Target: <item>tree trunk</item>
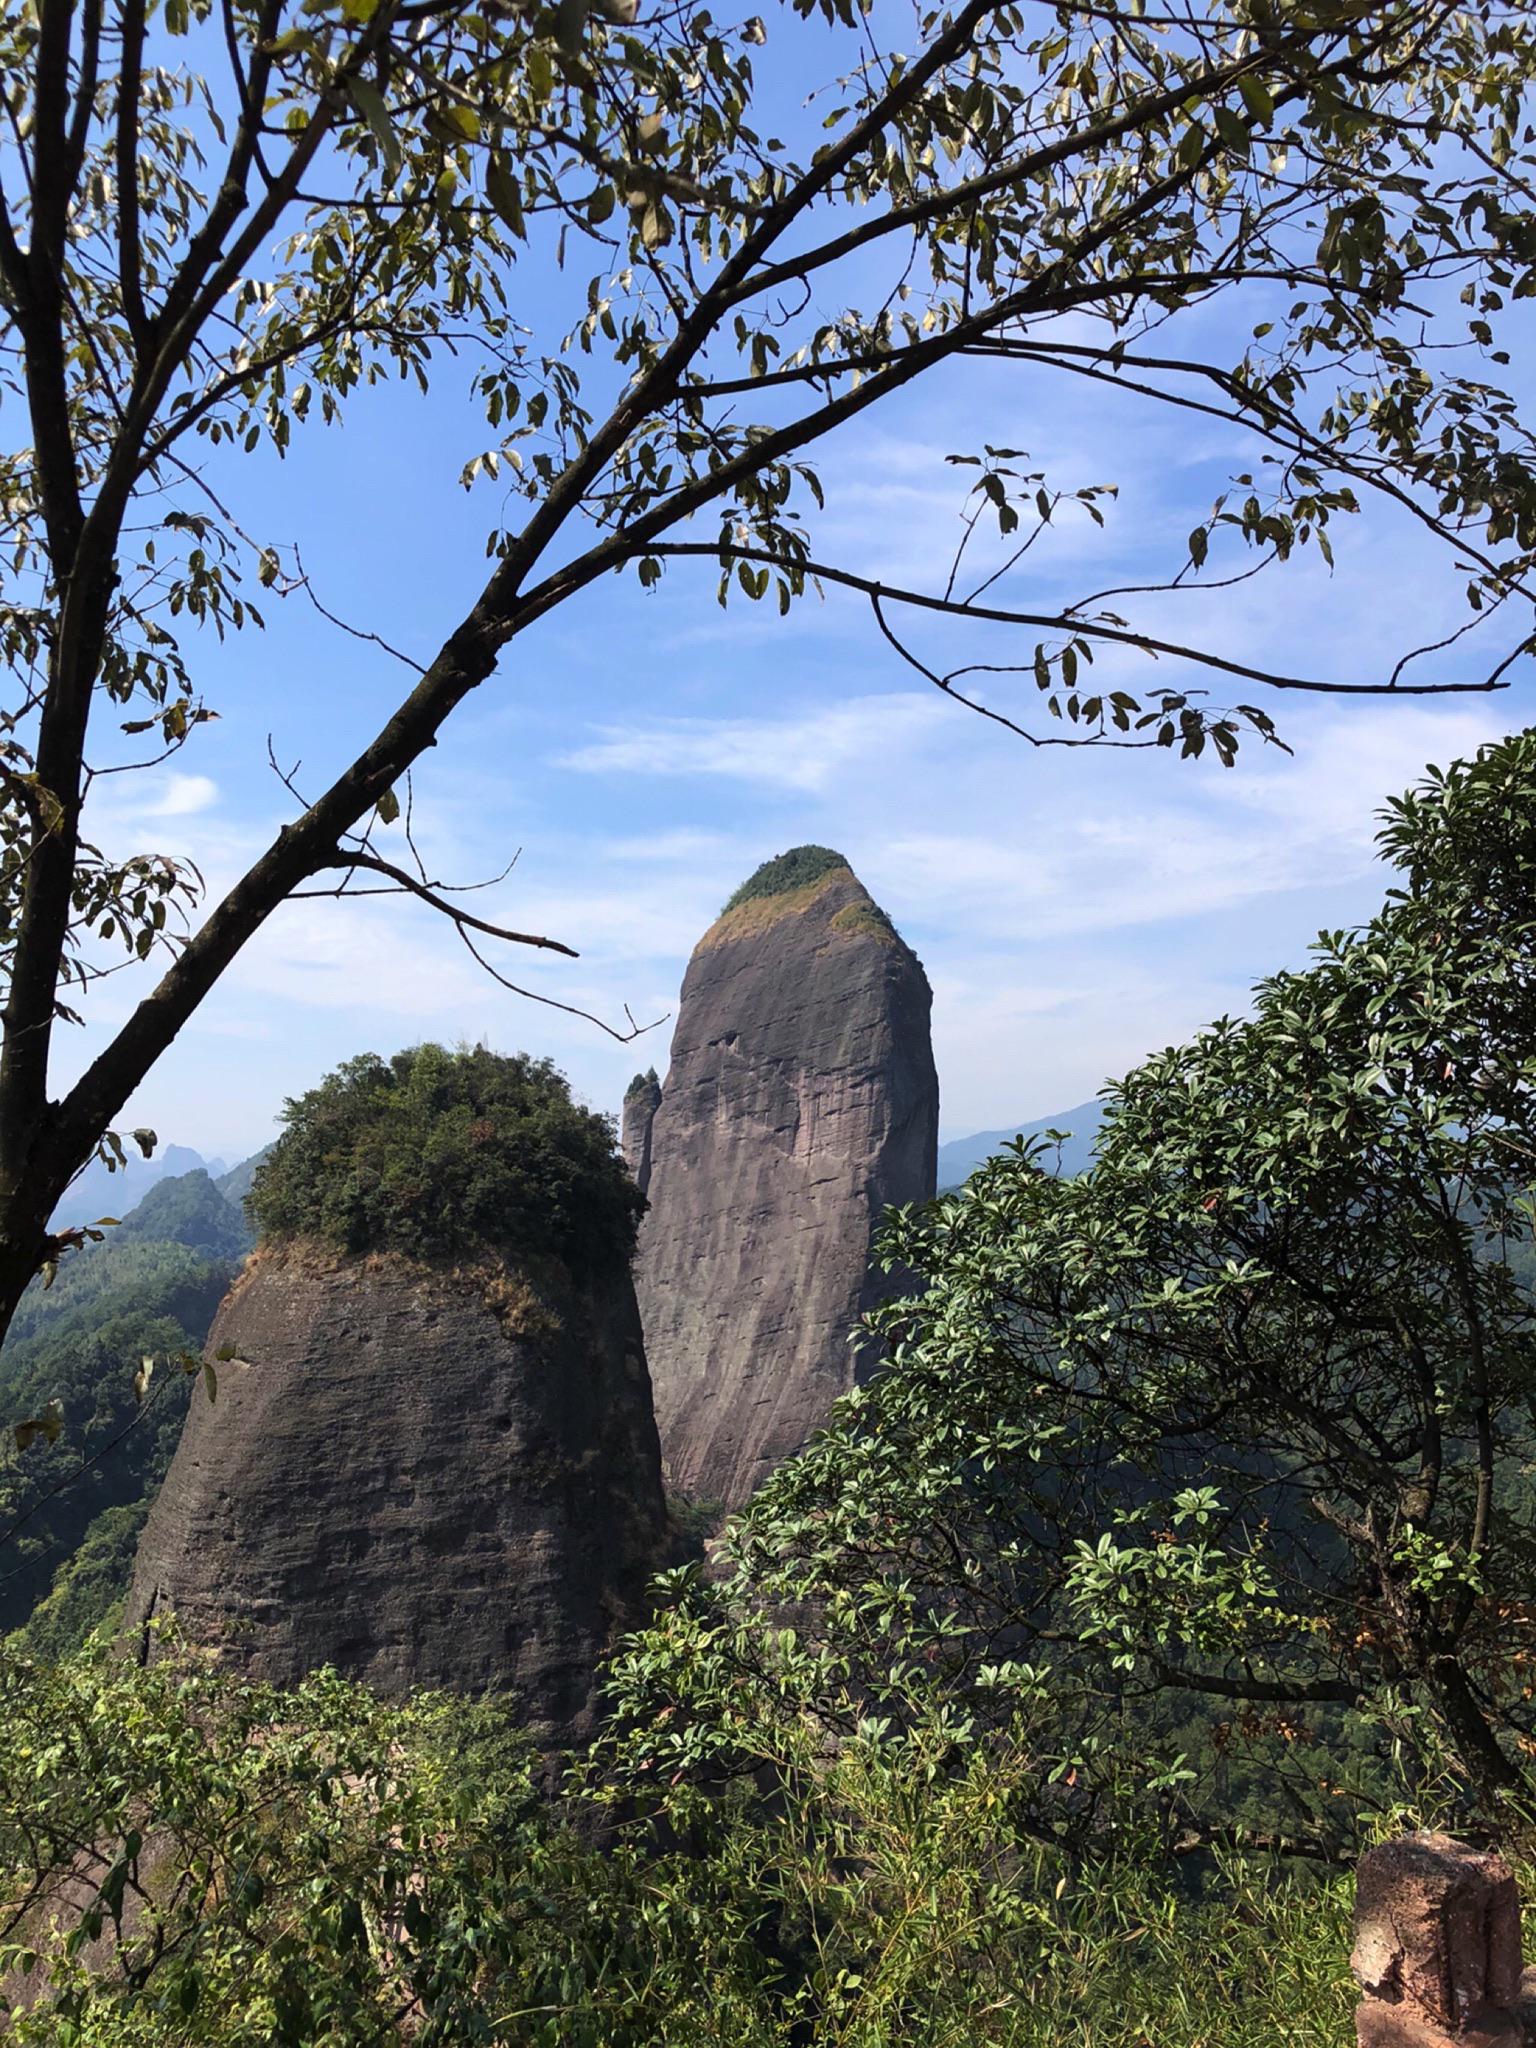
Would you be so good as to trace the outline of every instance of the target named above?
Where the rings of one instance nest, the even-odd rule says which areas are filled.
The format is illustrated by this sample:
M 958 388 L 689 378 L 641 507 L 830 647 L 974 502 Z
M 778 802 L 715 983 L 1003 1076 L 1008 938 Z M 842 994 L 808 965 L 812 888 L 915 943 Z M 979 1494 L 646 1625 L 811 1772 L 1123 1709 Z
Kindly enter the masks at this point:
M 1429 1668 L 1429 1683 L 1457 1754 L 1480 1806 L 1499 1832 L 1507 1823 L 1512 1799 L 1528 1799 L 1529 1789 L 1525 1776 L 1504 1751 L 1476 1699 L 1462 1667 L 1453 1653 L 1434 1656 Z
M 48 1226 L 53 1212 L 78 1168 L 91 1156 L 88 1149 L 83 1158 L 66 1159 L 57 1141 L 47 1131 L 35 1137 L 22 1158 L 6 1158 L 0 1171 L 0 1344 L 4 1339 L 22 1295 L 55 1248 Z

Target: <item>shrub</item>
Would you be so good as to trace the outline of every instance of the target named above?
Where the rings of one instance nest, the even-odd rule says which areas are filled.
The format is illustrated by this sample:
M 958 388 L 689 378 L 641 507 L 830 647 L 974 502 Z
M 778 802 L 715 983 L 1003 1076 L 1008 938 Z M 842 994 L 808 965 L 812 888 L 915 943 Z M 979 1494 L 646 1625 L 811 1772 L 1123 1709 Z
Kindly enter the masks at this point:
M 731 896 L 724 907 L 724 914 L 756 899 L 784 894 L 813 883 L 832 870 L 849 867 L 845 857 L 836 851 L 819 845 L 810 844 L 791 849 L 763 863 Z
M 543 1254 L 576 1264 L 620 1264 L 631 1255 L 643 1201 L 615 1153 L 612 1120 L 576 1105 L 564 1078 L 549 1062 L 473 1048 L 452 1052 L 430 1043 L 384 1058 L 361 1054 L 284 1108 L 285 1132 L 256 1174 L 248 1202 L 264 1237 L 315 1237 L 353 1253 L 389 1249 L 429 1260 L 494 1255 L 514 1261 Z
M 388 1703 L 325 1671 L 289 1692 L 244 1683 L 169 1638 L 149 1668 L 98 1649 L 53 1666 L 0 1649 L 0 2026 L 19 2048 L 415 2048 L 1053 2048 L 1336 2048 L 1348 2031 L 1348 1879 L 1288 1876 L 1263 1859 L 1222 1860 L 1196 1896 L 1142 1840 L 1077 1864 L 1028 1839 L 1018 1820 L 1037 1763 L 1026 1745 L 966 1749 L 955 1728 L 900 1733 L 865 1723 L 831 1756 L 812 1729 L 787 1720 L 775 1741 L 779 1797 L 767 1803 L 742 1785 L 701 1806 L 683 1792 L 673 1828 L 651 1826 L 627 1785 L 601 1810 L 594 1780 L 541 1799 L 531 1756 L 499 1706 L 428 1696 Z

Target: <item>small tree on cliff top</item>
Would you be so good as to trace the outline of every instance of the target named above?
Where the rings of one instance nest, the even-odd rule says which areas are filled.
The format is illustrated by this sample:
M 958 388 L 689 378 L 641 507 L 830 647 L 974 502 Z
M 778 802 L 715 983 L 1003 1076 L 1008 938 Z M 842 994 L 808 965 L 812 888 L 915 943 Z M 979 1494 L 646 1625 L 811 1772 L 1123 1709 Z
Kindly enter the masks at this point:
M 632 1254 L 644 1199 L 615 1153 L 612 1121 L 575 1104 L 564 1077 L 547 1061 L 425 1044 L 384 1059 L 373 1053 L 356 1056 L 284 1108 L 284 1133 L 256 1171 L 248 1205 L 266 1235 L 317 1238 L 354 1253 L 390 1249 L 426 1259 L 551 1256 L 576 1266 L 625 1267 Z
M 1037 410 L 1046 378 L 1088 378 L 1248 430 L 1255 468 L 1170 555 L 1164 582 L 1184 586 L 1328 546 L 1334 518 L 1376 492 L 1438 538 L 1483 623 L 1526 599 L 1536 511 L 1528 437 L 1510 400 L 1486 378 L 1508 302 L 1529 292 L 1536 244 L 1525 121 L 1534 32 L 1522 12 L 1455 0 L 1219 0 L 1213 7 L 956 3 L 891 24 L 855 0 L 797 0 L 772 31 L 826 49 L 776 102 L 753 75 L 767 26 L 668 3 L 641 20 L 620 0 L 16 0 L 0 17 L 0 380 L 22 430 L 0 462 L 1 635 L 12 678 L 0 775 L 0 944 L 7 980 L 0 1078 L 0 1324 L 51 1246 L 49 1212 L 144 1076 L 264 920 L 305 885 L 397 887 L 449 909 L 424 873 L 377 850 L 402 776 L 514 643 L 608 572 L 704 565 L 728 592 L 789 606 L 820 578 L 866 593 L 882 632 L 943 690 L 964 692 L 902 638 L 923 614 L 1017 629 L 1019 673 L 1045 724 L 986 709 L 1035 743 L 1173 744 L 1230 759 L 1242 729 L 1270 732 L 1264 690 L 1450 688 L 1436 669 L 1306 678 L 1200 642 L 1175 648 L 1098 594 L 1045 612 L 996 574 L 895 591 L 817 548 L 815 456 L 836 430 L 959 358 L 1006 364 Z M 152 853 L 127 859 L 91 844 L 87 797 L 101 769 L 126 765 L 118 728 L 174 750 L 211 714 L 196 681 L 197 629 L 255 625 L 262 590 L 306 587 L 298 557 L 240 523 L 238 456 L 336 414 L 357 387 L 397 373 L 424 383 L 447 348 L 467 359 L 492 437 L 464 473 L 500 477 L 486 584 L 380 727 L 215 905 L 195 913 L 197 877 Z M 975 511 L 1017 561 L 1066 500 L 1102 520 L 1096 485 L 1038 475 L 983 422 L 966 450 Z M 123 950 L 166 971 L 75 1085 L 51 1099 L 53 1030 Z M 1138 695 L 1093 684 L 1094 651 L 1118 646 L 1178 657 L 1183 674 Z M 519 281 L 534 262 L 569 328 L 536 331 Z M 1218 299 L 1253 339 L 1230 356 L 1200 353 Z M 1492 687 L 1528 639 L 1523 620 L 1462 687 Z M 559 944 L 450 911 L 467 943 Z M 804 91 L 823 84 L 820 139 L 802 147 Z
M 1050 1173 L 1045 1139 L 987 1163 L 962 1191 L 896 1221 L 886 1254 L 922 1276 L 923 1291 L 874 1313 L 890 1361 L 801 1458 L 776 1473 L 745 1516 L 733 1578 L 695 1592 L 623 1669 L 658 1776 L 749 1748 L 775 1705 L 857 1719 L 937 1700 L 959 1731 L 1023 1705 L 1036 1716 L 1041 1824 L 1092 1814 L 1091 1788 L 1179 1717 L 1202 1711 L 1232 1744 L 1274 1736 L 1271 1811 L 1293 1777 L 1294 1813 L 1349 1819 L 1331 1792 L 1341 1759 L 1286 1769 L 1315 1714 L 1359 1708 L 1430 1758 L 1439 1738 L 1485 1812 L 1536 1810 L 1536 1489 L 1536 1299 L 1530 1287 L 1536 1128 L 1536 730 L 1431 780 L 1389 808 L 1381 840 L 1401 879 L 1380 915 L 1361 930 L 1323 935 L 1312 967 L 1262 983 L 1251 1020 L 1221 1023 L 1149 1061 L 1110 1091 L 1095 1166 L 1074 1180 Z M 764 1612 L 812 1617 L 798 1633 L 763 1628 Z M 657 1684 L 685 1711 L 655 1718 Z

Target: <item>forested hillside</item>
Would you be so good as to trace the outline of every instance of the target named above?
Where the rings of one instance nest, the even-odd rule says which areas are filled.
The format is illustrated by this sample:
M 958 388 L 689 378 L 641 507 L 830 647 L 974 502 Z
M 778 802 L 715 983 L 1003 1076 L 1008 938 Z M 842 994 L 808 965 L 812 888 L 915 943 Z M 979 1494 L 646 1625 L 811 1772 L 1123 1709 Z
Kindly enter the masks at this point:
M 242 1210 L 201 1169 L 156 1183 L 121 1224 L 62 1263 L 51 1287 L 35 1282 L 20 1306 L 0 1358 L 0 1536 L 7 1560 L 0 1578 L 0 1631 L 25 1627 L 29 1643 L 54 1653 L 76 1645 L 122 1595 L 139 1528 L 178 1439 L 190 1378 L 215 1311 L 252 1239 Z M 17 1444 L 16 1425 L 41 1424 L 24 1448 Z

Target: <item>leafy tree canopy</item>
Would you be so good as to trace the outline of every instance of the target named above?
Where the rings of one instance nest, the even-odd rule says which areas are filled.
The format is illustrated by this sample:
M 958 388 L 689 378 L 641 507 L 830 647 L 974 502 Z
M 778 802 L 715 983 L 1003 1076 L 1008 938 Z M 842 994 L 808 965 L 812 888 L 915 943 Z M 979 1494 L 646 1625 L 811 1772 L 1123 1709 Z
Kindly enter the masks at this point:
M 384 1059 L 368 1053 L 349 1061 L 283 1111 L 284 1133 L 256 1173 L 248 1202 L 263 1233 L 274 1237 L 315 1237 L 354 1253 L 388 1249 L 428 1259 L 551 1255 L 577 1266 L 628 1260 L 644 1201 L 615 1153 L 612 1121 L 576 1105 L 565 1080 L 548 1061 L 426 1044 Z
M 1526 731 L 1428 780 L 1387 809 L 1380 842 L 1400 881 L 1369 925 L 1321 935 L 1311 966 L 1261 983 L 1252 1009 L 1154 1057 L 1110 1091 L 1095 1163 L 1076 1179 L 1044 1171 L 1042 1138 L 985 1164 L 964 1189 L 893 1221 L 884 1257 L 918 1274 L 922 1290 L 873 1314 L 889 1360 L 803 1456 L 775 1474 L 744 1518 L 723 1584 L 694 1583 L 618 1673 L 646 1750 L 662 1774 L 750 1756 L 753 1718 L 809 1711 L 841 1724 L 939 1711 L 961 1732 L 1028 1707 L 1044 1713 L 1038 1827 L 1091 1826 L 1107 1787 L 1132 1776 L 1195 1816 L 1221 1794 L 1156 1741 L 1192 1710 L 1227 1751 L 1266 1741 L 1298 1827 L 1337 1828 L 1345 1739 L 1321 1765 L 1307 1737 L 1365 1720 L 1382 1760 L 1395 1742 L 1429 1775 L 1442 1763 L 1499 1826 L 1533 1801 L 1536 1502 L 1528 1477 L 1536 1402 L 1536 1305 L 1520 1271 L 1530 1252 L 1536 1101 L 1536 731 Z

